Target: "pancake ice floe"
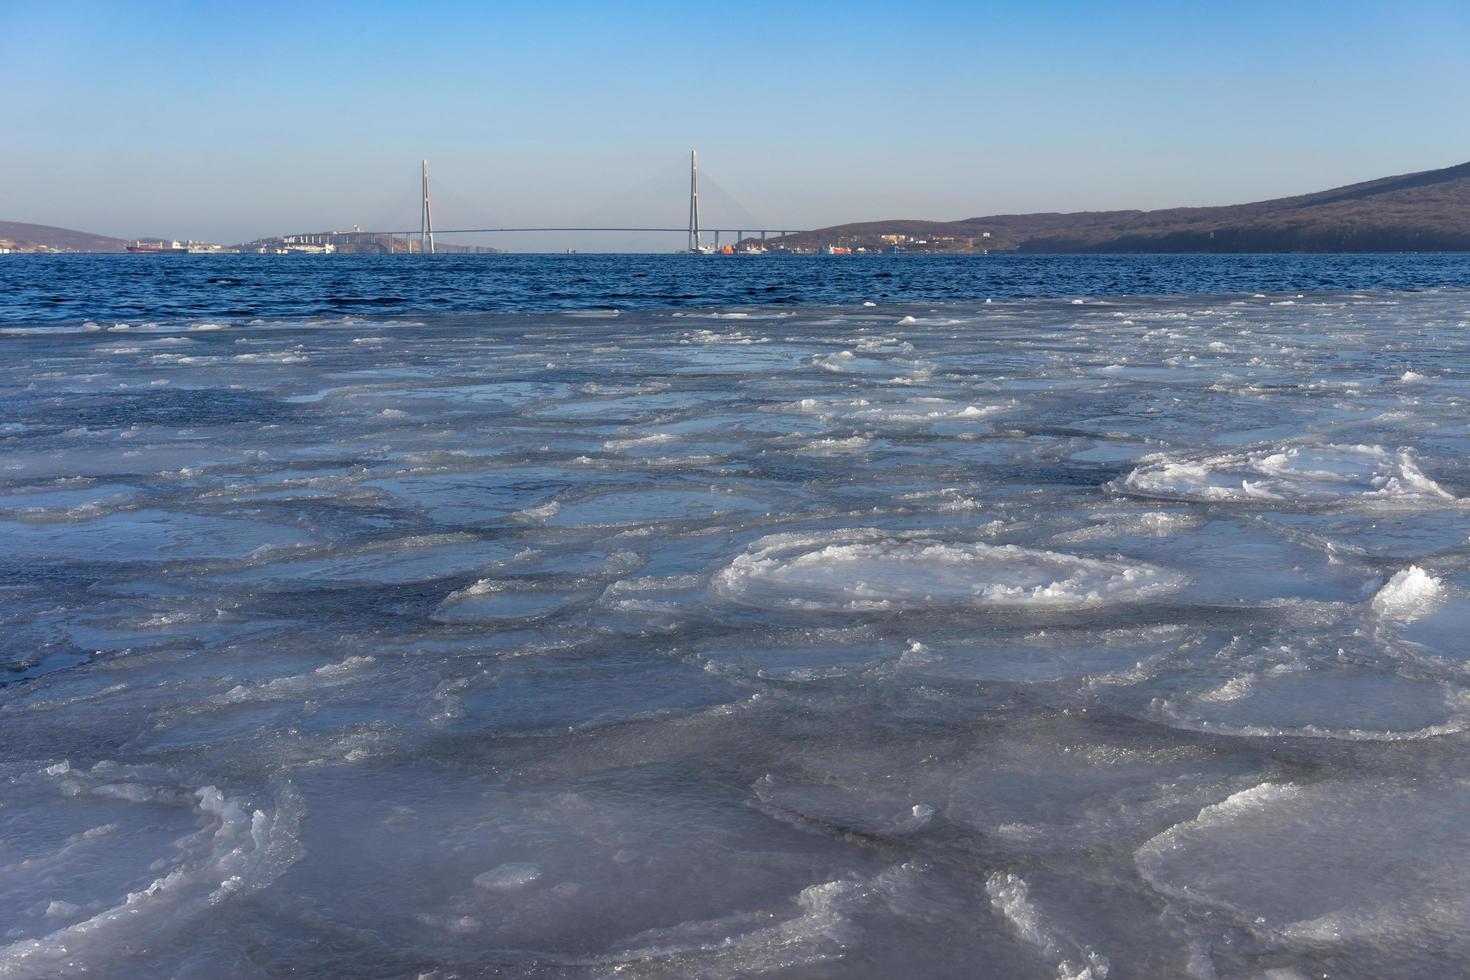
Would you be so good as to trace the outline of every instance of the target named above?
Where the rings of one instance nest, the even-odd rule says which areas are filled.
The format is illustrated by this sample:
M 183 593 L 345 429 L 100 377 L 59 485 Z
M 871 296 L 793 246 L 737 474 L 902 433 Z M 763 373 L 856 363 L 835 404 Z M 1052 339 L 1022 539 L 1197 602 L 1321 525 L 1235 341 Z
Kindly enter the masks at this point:
M 1217 909 L 1270 944 L 1315 948 L 1346 947 L 1354 953 L 1354 976 L 1447 976 L 1459 971 L 1435 969 L 1470 950 L 1470 937 L 1463 925 L 1470 920 L 1470 866 L 1464 859 L 1470 840 L 1463 814 L 1470 803 L 1470 784 L 1463 780 L 1406 780 L 1366 778 L 1359 780 L 1333 780 L 1310 785 L 1267 781 L 1202 809 L 1198 816 L 1164 831 L 1137 850 L 1136 863 L 1144 878 L 1159 892 L 1186 905 Z
M 934 607 L 1061 608 L 1143 600 L 1173 592 L 1185 582 L 1184 576 L 1161 568 L 1119 559 L 1093 559 L 1008 545 L 948 541 L 909 533 L 892 534 L 875 529 L 849 529 L 823 532 L 778 534 L 761 538 L 712 579 L 716 594 L 748 606 L 811 611 L 901 611 Z
M 1402 676 L 1396 673 L 1350 666 L 1298 669 L 1282 667 L 1243 673 L 1210 688 L 1157 700 L 1154 707 L 1161 718 L 1179 727 L 1219 734 L 1256 737 L 1287 736 L 1382 742 L 1424 739 L 1462 731 L 1470 724 L 1470 692 L 1451 682 Z
M 1457 499 L 1422 471 L 1411 449 L 1390 450 L 1377 445 L 1289 445 L 1285 446 L 1208 456 L 1186 457 L 1161 454 L 1146 459 L 1143 465 L 1108 485 L 1117 492 L 1142 497 L 1209 502 L 1325 506 L 1355 503 L 1408 504 L 1441 504 Z

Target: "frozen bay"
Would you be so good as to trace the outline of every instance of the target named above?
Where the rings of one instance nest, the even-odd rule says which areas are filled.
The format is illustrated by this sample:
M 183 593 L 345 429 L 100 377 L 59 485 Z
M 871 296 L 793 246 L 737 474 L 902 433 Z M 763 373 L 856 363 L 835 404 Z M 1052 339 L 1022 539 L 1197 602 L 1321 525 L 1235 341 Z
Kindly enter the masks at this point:
M 308 317 L 114 317 L 0 327 L 0 680 L 0 976 L 629 976 L 1440 977 L 1470 973 L 1470 760 L 1470 405 L 1470 292 L 1388 290 L 784 306 Z

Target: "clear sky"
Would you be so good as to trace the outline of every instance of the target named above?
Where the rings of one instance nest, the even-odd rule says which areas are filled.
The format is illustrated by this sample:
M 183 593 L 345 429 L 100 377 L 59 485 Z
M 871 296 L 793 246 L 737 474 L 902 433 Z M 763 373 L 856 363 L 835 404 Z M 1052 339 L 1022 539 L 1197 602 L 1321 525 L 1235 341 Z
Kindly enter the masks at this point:
M 197 2 L 0 0 L 0 217 L 124 236 L 159 235 L 224 241 L 328 227 L 417 227 L 418 160 L 430 159 L 438 225 L 625 221 L 680 225 L 686 220 L 687 149 L 697 147 L 710 184 L 705 221 L 797 227 L 896 217 L 949 219 L 1001 212 L 1155 207 L 1243 202 L 1470 161 L 1470 4 L 1467 0 L 1167 2 L 687 2 Z M 629 245 L 590 238 L 535 242 L 544 247 Z

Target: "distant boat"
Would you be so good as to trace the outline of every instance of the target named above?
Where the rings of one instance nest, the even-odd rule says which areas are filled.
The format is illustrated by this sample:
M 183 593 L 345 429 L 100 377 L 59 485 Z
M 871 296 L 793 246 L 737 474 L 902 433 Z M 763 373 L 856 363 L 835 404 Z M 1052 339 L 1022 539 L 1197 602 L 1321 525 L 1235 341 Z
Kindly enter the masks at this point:
M 851 247 L 833 245 L 829 245 L 823 250 L 823 254 L 830 255 L 852 255 L 853 251 Z
M 190 250 L 188 244 L 175 241 L 168 242 L 162 241 L 151 242 L 138 240 L 126 243 L 126 252 L 138 254 L 188 254 Z

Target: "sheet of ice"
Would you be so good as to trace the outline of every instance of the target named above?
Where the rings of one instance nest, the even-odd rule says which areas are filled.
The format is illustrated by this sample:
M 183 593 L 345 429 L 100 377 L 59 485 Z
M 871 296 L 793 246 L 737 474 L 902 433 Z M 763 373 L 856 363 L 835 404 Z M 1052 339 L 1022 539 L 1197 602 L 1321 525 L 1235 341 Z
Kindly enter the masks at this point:
M 1464 957 L 1467 945 L 1463 924 L 1470 911 L 1470 877 L 1463 859 L 1468 843 L 1461 811 L 1470 801 L 1470 785 L 1460 778 L 1408 782 L 1398 778 L 1373 777 L 1360 780 L 1333 779 L 1312 783 L 1265 782 L 1202 809 L 1198 816 L 1171 828 L 1138 849 L 1137 868 L 1163 895 L 1188 907 L 1210 908 L 1248 930 L 1282 954 L 1334 953 L 1353 963 L 1353 974 L 1441 975 Z
M 483 579 L 463 589 L 453 592 L 442 601 L 434 615 L 437 620 L 448 623 L 487 622 L 521 619 L 536 619 L 550 615 L 577 602 L 590 600 L 594 594 L 588 589 L 579 590 L 574 586 L 567 589 L 525 588 L 509 582 Z
M 0 951 L 0 975 L 17 977 L 73 975 L 130 968 L 130 950 L 164 938 L 221 903 L 266 888 L 299 858 L 300 800 L 291 788 L 284 788 L 271 809 L 253 809 L 211 785 L 197 788 L 179 785 L 168 771 L 99 762 L 84 772 L 62 761 L 11 785 L 20 791 L 6 808 L 9 848 L 5 893 L 7 905 L 23 914 L 8 931 Z M 50 807 L 34 796 L 48 788 L 55 798 L 73 801 L 65 820 L 88 826 L 57 841 Z
M 1174 723 L 1212 732 L 1260 737 L 1292 736 L 1358 740 L 1412 740 L 1459 732 L 1470 726 L 1470 691 L 1451 682 L 1408 678 L 1391 673 L 1358 668 L 1324 669 L 1309 670 L 1279 669 L 1237 675 L 1221 685 L 1187 695 L 1161 699 L 1156 706 L 1161 716 Z
M 1448 665 L 1470 661 L 1470 596 L 1465 589 L 1465 577 L 1462 573 L 1434 576 L 1438 580 L 1431 603 L 1415 602 L 1412 616 L 1405 618 L 1389 618 L 1379 625 L 1388 627 L 1388 634 L 1410 644 L 1407 652 L 1414 657 Z
M 742 495 L 710 489 L 700 490 L 670 490 L 649 488 L 640 490 L 617 491 L 584 499 L 564 502 L 547 520 L 551 525 L 622 525 L 664 520 L 687 520 L 736 513 L 763 513 L 766 508 L 761 502 Z
M 369 542 L 350 548 L 309 549 L 275 548 L 252 553 L 250 561 L 235 569 L 223 571 L 212 576 L 216 581 L 258 588 L 290 588 L 363 585 L 374 583 L 399 584 L 434 579 L 486 568 L 512 557 L 515 549 L 498 541 L 487 541 L 463 532 L 412 536 Z
M 893 305 L 877 277 L 862 295 L 881 305 L 736 307 L 576 316 L 525 313 L 293 319 L 135 316 L 0 334 L 0 935 L 0 977 L 320 976 L 751 977 L 1449 977 L 1470 973 L 1463 821 L 1470 741 L 1470 434 L 1470 305 L 1463 290 Z M 457 297 L 462 265 L 398 270 Z M 688 283 L 670 275 L 648 288 L 685 297 Z
M 1059 958 L 1055 974 L 1061 980 L 1102 980 L 1109 975 L 1111 964 L 1107 957 L 1089 945 L 1082 945 L 1056 928 L 1031 899 L 1026 881 L 1013 873 L 993 872 L 987 878 L 985 887 L 993 908 L 1010 922 L 1022 938 L 1049 956 Z M 1067 958 L 1069 953 L 1077 956 L 1075 960 Z
M 1053 627 L 1024 633 L 998 631 L 960 637 L 938 637 L 921 642 L 911 641 L 899 664 L 920 674 L 960 679 L 1040 683 L 1073 679 L 1089 684 L 1123 683 L 1146 677 L 1193 638 L 1190 630 L 1177 626 L 1153 626 L 1140 629 L 1097 630 Z
M 1221 606 L 1276 605 L 1289 600 L 1352 602 L 1365 598 L 1380 579 L 1375 570 L 1348 554 L 1339 555 L 1247 520 L 1237 520 L 1228 515 L 1210 521 L 1190 520 L 1191 515 L 1175 515 L 1161 521 L 1157 516 L 1142 515 L 1132 520 L 1114 518 L 1058 534 L 1051 540 L 1081 554 L 1105 556 L 1121 552 L 1163 567 L 1196 570 L 1179 592 L 1177 600 Z

